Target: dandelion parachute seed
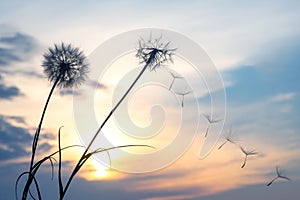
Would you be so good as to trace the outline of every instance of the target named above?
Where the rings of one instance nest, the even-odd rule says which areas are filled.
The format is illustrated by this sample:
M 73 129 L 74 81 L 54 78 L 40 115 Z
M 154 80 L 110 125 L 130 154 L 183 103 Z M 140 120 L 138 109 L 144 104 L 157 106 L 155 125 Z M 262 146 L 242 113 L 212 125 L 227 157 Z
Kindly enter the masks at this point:
M 225 144 L 229 142 L 229 143 L 233 144 L 237 144 L 235 143 L 239 140 L 237 139 L 232 137 L 232 131 L 230 128 L 228 132 L 227 133 L 227 134 L 224 139 L 226 140 L 218 147 L 218 150 L 220 150 Z
M 208 122 L 209 123 L 206 129 L 205 133 L 205 137 L 207 137 L 211 124 L 217 123 L 221 121 L 221 119 L 216 119 L 218 120 L 211 118 L 213 117 L 207 114 L 203 114 L 203 115 Z
M 242 168 L 244 168 L 246 164 L 248 156 L 250 156 L 258 154 L 259 153 L 254 150 L 249 151 L 244 148 L 241 146 L 240 147 L 241 150 L 245 156 L 244 162 L 243 163 L 241 167 Z
M 289 180 L 290 182 L 291 179 L 287 177 L 282 175 L 281 171 L 280 171 L 278 166 L 276 166 L 276 174 L 277 176 L 270 181 L 267 185 L 268 186 L 269 186 L 275 181 L 278 179 L 282 179 Z

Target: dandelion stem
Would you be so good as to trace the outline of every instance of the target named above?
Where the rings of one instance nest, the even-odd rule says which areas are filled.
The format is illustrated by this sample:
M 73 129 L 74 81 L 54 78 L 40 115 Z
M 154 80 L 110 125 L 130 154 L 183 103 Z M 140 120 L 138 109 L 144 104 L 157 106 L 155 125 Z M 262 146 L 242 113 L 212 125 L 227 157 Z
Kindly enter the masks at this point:
M 22 198 L 24 200 L 26 200 L 30 186 L 33 180 L 34 180 L 34 175 L 32 174 L 33 168 L 34 170 L 33 164 L 34 166 L 34 161 L 36 150 L 38 143 L 40 133 L 42 125 L 46 111 L 52 95 L 60 79 L 60 76 L 59 76 L 54 83 L 50 91 L 44 107 L 42 115 L 37 129 L 36 130 L 33 141 L 32 146 L 32 152 L 30 166 L 28 177 L 26 184 L 23 191 Z
M 102 122 L 101 126 L 100 126 L 90 142 L 79 160 L 73 171 L 66 184 L 62 195 L 59 199 L 63 199 L 74 177 L 87 159 L 86 156 L 91 146 L 102 129 L 109 119 L 113 114 L 118 107 L 122 102 L 131 90 L 142 75 L 145 71 L 150 63 L 148 60 L 138 75 L 135 79 L 122 97 L 119 101 L 110 112 L 103 122 Z M 153 58 L 151 57 L 150 57 L 149 60 Z
M 54 83 L 51 89 L 45 104 L 41 118 L 37 129 L 36 130 L 33 141 L 32 148 L 32 155 L 30 165 L 30 169 L 31 171 L 33 166 L 35 154 L 37 146 L 40 133 L 44 117 L 49 103 L 52 95 L 56 86 L 59 81 L 59 78 L 57 78 L 57 79 Z
M 85 155 L 89 149 L 96 138 L 97 136 L 100 132 L 108 120 L 112 115 L 128 94 L 133 87 L 144 72 L 147 69 L 148 65 L 146 64 L 136 78 L 128 89 L 119 101 L 110 112 L 109 114 L 103 122 L 99 128 L 91 141 L 87 147 L 84 153 Z

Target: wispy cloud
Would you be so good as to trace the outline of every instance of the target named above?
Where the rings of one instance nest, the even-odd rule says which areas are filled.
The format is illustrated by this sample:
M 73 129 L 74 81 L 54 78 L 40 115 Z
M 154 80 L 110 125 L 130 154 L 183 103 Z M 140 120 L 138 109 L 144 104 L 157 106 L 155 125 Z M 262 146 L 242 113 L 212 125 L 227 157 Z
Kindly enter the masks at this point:
M 86 84 L 93 88 L 95 88 L 104 90 L 108 88 L 108 86 L 102 83 L 101 85 L 99 82 L 92 80 L 87 80 L 87 83 Z
M 3 67 L 8 66 L 15 62 L 19 62 L 29 58 L 30 57 L 34 54 L 37 49 L 37 43 L 35 39 L 29 35 L 18 32 L 15 33 L 11 35 L 1 36 L 0 34 L 0 67 Z
M 28 146 L 30 146 L 32 139 L 32 137 L 30 133 L 28 128 L 21 126 L 15 125 L 15 121 L 18 124 L 26 125 L 24 118 L 17 116 L 8 116 L 0 115 L 0 156 L 0 161 L 2 162 L 6 160 L 19 158 L 24 156 L 28 156 Z M 52 146 L 49 142 L 49 140 L 45 141 L 44 139 L 39 147 L 42 152 L 46 152 L 49 151 Z
M 61 89 L 59 92 L 60 95 L 63 96 L 71 95 L 80 96 L 80 93 L 78 91 L 70 89 Z
M 12 159 L 10 158 L 18 157 L 26 155 L 27 149 L 26 151 L 27 145 L 29 145 L 31 140 L 31 136 L 30 135 L 26 129 L 20 127 L 14 126 L 10 123 L 2 116 L 0 114 L 0 127 L 1 127 L 0 131 L 1 135 L 0 146 L 0 150 L 1 160 Z
M 8 86 L 3 83 L 3 79 L 0 74 L 0 100 L 2 99 L 6 100 L 10 100 L 14 98 L 15 97 L 24 95 L 21 92 L 18 87 L 12 86 Z
M 20 90 L 17 87 L 13 86 L 5 86 L 5 85 L 0 83 L 0 99 L 5 99 L 10 100 L 14 97 L 22 95 L 21 94 Z
M 281 93 L 270 98 L 269 97 L 269 101 L 275 102 L 279 102 L 288 101 L 294 99 L 296 95 L 296 93 L 292 92 L 288 92 L 290 93 Z

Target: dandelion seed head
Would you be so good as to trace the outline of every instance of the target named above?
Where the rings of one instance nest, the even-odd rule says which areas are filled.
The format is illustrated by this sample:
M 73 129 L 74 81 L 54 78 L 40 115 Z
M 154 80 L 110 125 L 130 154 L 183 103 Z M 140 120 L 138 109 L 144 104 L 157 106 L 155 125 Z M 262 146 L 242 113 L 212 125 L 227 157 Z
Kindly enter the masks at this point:
M 82 51 L 79 50 L 79 48 L 74 47 L 70 44 L 61 43 L 60 45 L 55 44 L 53 48 L 49 48 L 47 52 L 43 54 L 44 59 L 42 65 L 44 72 L 47 76 L 50 82 L 56 82 L 57 80 L 57 85 L 63 88 L 69 88 L 76 87 L 86 80 L 87 76 L 88 69 L 88 65 L 85 56 Z
M 170 62 L 173 63 L 173 61 L 172 57 L 175 53 L 176 49 L 170 49 L 169 46 L 170 42 L 169 42 L 165 44 L 159 40 L 161 40 L 161 37 L 160 37 L 156 39 L 152 40 L 150 35 L 149 40 L 145 41 L 142 37 L 139 41 L 139 48 L 138 46 L 136 57 L 140 58 L 140 63 L 144 63 L 149 66 L 150 71 L 154 70 L 161 65 L 166 62 Z

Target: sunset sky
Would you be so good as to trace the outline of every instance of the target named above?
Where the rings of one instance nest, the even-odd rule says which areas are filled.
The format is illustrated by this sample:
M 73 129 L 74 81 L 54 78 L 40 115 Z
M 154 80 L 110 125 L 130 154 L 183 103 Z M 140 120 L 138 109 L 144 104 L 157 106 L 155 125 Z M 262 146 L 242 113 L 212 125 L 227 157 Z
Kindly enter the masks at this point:
M 111 147 L 105 140 L 113 145 L 144 144 L 153 145 L 156 149 L 137 147 L 111 151 L 111 169 L 106 165 L 109 161 L 105 153 L 87 162 L 73 182 L 65 199 L 112 199 L 175 200 L 182 199 L 205 200 L 260 199 L 265 200 L 298 199 L 300 195 L 300 83 L 299 79 L 300 55 L 300 2 L 296 1 L 179 1 L 58 1 L 30 1 L 2 0 L 0 5 L 0 196 L 4 199 L 14 199 L 14 183 L 19 174 L 28 169 L 32 139 L 51 86 L 41 67 L 44 52 L 55 43 L 70 43 L 84 52 L 90 65 L 89 79 L 76 90 L 56 89 L 49 105 L 39 143 L 37 157 L 42 158 L 57 149 L 57 130 L 62 125 L 62 145 L 86 144 L 110 110 L 127 88 L 142 66 L 134 55 L 140 36 L 147 37 L 153 27 L 153 37 L 159 37 L 159 29 L 166 41 L 171 41 L 171 46 L 178 49 L 173 64 L 151 71 L 147 71 L 119 109 L 104 128 L 94 147 Z M 37 176 L 44 199 L 58 199 L 57 173 L 52 182 L 50 163 L 46 163 Z M 63 179 L 67 178 L 83 150 L 79 148 L 64 152 Z M 212 108 L 214 118 L 222 120 L 210 127 L 208 138 L 203 137 L 208 124 L 203 114 L 211 114 Z M 278 180 L 269 187 L 265 186 L 276 176 L 276 165 L 292 181 Z M 259 154 L 249 156 L 245 167 L 241 169 L 245 156 L 239 146 L 249 151 L 254 150 Z M 230 129 L 237 144 L 227 143 L 219 149 Z M 183 77 L 176 80 L 171 90 L 167 90 L 172 80 L 171 71 Z M 182 96 L 177 93 L 192 91 L 184 97 L 184 106 L 181 107 Z M 195 73 L 199 68 L 202 76 Z

